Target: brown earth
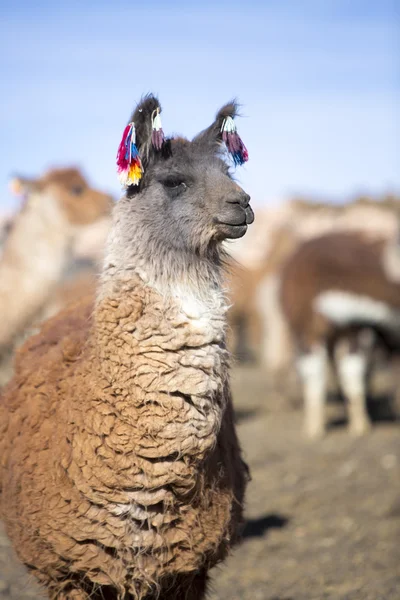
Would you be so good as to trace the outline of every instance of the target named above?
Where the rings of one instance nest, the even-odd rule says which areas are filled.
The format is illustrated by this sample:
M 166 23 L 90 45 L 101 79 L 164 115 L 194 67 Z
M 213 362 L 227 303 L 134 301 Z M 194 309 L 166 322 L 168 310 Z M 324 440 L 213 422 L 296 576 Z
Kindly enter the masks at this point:
M 210 600 L 400 600 L 400 424 L 387 420 L 377 420 L 370 435 L 361 439 L 351 439 L 343 424 L 343 406 L 335 403 L 329 407 L 330 420 L 334 423 L 325 439 L 315 443 L 306 442 L 301 435 L 301 412 L 293 408 L 284 395 L 270 392 L 265 378 L 259 370 L 248 368 L 236 368 L 233 379 L 240 435 L 246 458 L 252 470 L 252 479 L 247 496 L 247 523 L 243 542 L 224 565 L 214 570 Z M 13 555 L 4 533 L 0 528 L 0 600 L 24 600 L 43 597 Z

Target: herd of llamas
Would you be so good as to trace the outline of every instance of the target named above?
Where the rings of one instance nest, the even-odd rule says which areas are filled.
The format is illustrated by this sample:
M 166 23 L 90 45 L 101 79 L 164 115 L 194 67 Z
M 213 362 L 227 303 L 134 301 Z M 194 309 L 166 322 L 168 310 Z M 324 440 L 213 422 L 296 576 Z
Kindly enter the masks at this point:
M 295 376 L 301 384 L 305 435 L 313 440 L 326 432 L 325 406 L 333 378 L 346 401 L 350 433 L 365 435 L 371 426 L 367 408 L 370 372 L 382 350 L 388 359 L 400 351 L 400 201 L 390 197 L 380 200 L 359 199 L 341 206 L 294 201 L 259 211 L 254 225 L 248 195 L 233 181 L 221 154 L 223 124 L 237 115 L 234 102 L 221 108 L 212 124 L 190 141 L 180 137 L 168 139 L 168 153 L 152 146 L 152 118 L 162 110 L 155 96 L 145 96 L 131 117 L 145 174 L 139 186 L 129 186 L 120 201 L 92 188 L 77 168 L 53 169 L 38 179 L 15 178 L 13 188 L 22 200 L 20 208 L 1 230 L 0 299 L 3 314 L 0 330 L 0 515 L 18 555 L 53 600 L 99 600 L 204 599 L 208 588 L 209 570 L 223 559 L 240 538 L 248 470 L 237 439 L 229 377 L 231 361 L 255 361 L 278 387 Z

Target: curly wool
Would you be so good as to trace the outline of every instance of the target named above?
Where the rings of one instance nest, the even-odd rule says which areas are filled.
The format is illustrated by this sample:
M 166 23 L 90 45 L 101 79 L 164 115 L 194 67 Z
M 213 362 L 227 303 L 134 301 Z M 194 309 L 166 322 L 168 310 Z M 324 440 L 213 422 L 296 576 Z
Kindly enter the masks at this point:
M 168 598 L 203 598 L 207 570 L 225 557 L 241 526 L 244 489 L 247 476 L 234 428 L 232 405 L 228 382 L 228 355 L 225 348 L 224 315 L 218 312 L 205 323 L 188 316 L 176 299 L 164 297 L 135 276 L 117 281 L 94 309 L 90 299 L 69 309 L 45 324 L 39 334 L 29 340 L 18 354 L 15 379 L 6 391 L 0 407 L 1 511 L 9 535 L 23 561 L 47 587 L 52 598 L 80 598 L 151 599 L 168 594 Z

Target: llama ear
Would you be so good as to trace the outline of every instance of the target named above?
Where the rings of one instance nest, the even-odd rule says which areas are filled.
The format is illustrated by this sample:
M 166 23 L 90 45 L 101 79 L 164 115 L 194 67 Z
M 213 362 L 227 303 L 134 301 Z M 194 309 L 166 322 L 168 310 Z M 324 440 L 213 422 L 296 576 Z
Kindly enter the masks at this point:
M 142 98 L 132 115 L 130 121 L 134 123 L 136 134 L 136 146 L 143 164 L 145 167 L 152 149 L 152 144 L 153 124 L 156 118 L 161 112 L 161 106 L 157 98 L 153 94 L 148 94 Z
M 248 160 L 248 152 L 237 132 L 234 119 L 238 114 L 238 103 L 234 100 L 222 107 L 217 113 L 214 123 L 195 137 L 193 142 L 205 147 L 206 151 L 216 151 L 220 149 L 222 143 L 224 142 L 228 151 L 231 155 L 235 164 L 242 164 Z
M 213 146 L 219 145 L 222 141 L 222 126 L 227 117 L 234 118 L 238 115 L 238 105 L 235 99 L 225 105 L 219 110 L 213 123 L 209 127 L 198 134 L 193 140 L 193 142 L 206 145 Z
M 36 186 L 36 182 L 35 180 L 22 177 L 18 176 L 15 176 L 10 179 L 9 184 L 9 189 L 12 194 L 16 196 L 23 196 L 27 194 L 33 190 Z

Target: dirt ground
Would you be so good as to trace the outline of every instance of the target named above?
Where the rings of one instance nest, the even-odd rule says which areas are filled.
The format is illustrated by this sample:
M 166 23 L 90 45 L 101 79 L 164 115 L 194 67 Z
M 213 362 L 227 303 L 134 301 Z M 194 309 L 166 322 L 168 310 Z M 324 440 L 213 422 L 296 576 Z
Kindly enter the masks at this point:
M 351 439 L 343 425 L 344 407 L 338 404 L 329 405 L 329 417 L 333 424 L 324 440 L 314 443 L 305 442 L 301 432 L 301 411 L 294 409 L 284 396 L 269 391 L 262 372 L 251 368 L 237 368 L 233 375 L 239 432 L 246 459 L 251 468 L 252 477 L 247 496 L 247 523 L 242 543 L 226 563 L 213 571 L 211 600 L 400 600 L 400 424 L 386 420 L 377 420 L 370 435 L 361 439 Z M 4 532 L 0 529 L 0 600 L 23 600 L 43 597 L 13 556 Z

